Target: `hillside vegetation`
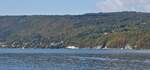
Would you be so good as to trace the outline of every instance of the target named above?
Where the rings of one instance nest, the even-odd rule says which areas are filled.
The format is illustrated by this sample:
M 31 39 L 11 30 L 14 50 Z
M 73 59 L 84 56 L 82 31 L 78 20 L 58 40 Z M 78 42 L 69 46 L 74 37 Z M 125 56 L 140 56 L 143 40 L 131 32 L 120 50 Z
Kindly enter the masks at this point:
M 55 44 L 61 45 L 63 47 L 71 45 L 76 46 L 83 48 L 87 47 L 90 48 L 96 47 L 105 48 L 105 47 L 112 48 L 130 48 L 135 49 L 150 48 L 150 13 L 134 12 L 116 12 L 112 13 L 90 13 L 82 15 L 50 15 L 52 16 L 46 15 L 42 15 L 22 16 L 0 16 L 0 31 L 1 47 L 22 47 L 22 46 L 27 47 L 38 47 L 42 48 L 51 47 Z M 3 43 L 5 43 L 5 46 L 4 45 Z

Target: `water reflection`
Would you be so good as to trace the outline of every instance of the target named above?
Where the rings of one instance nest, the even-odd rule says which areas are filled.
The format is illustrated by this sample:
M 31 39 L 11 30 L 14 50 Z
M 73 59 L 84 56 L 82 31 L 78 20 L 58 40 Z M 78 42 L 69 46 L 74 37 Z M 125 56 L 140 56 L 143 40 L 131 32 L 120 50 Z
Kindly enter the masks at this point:
M 0 54 L 0 69 L 3 70 L 149 70 L 150 68 L 150 58 L 149 54 L 145 53 L 133 53 L 128 51 L 123 53 L 114 54 L 110 54 L 112 53 L 108 51 L 109 52 L 105 53 L 102 50 L 103 54 L 99 54 L 101 50 L 94 52 L 94 50 L 86 50 L 91 53 L 84 54 L 86 53 L 83 54 L 83 50 L 75 50 L 79 52 L 76 52 L 71 50 L 71 51 L 68 50 L 61 50 L 62 51 L 60 52 L 65 52 L 63 53 L 58 53 L 60 50 L 59 51 L 57 50 L 56 49 L 54 54 L 54 50 L 50 52 L 50 49 L 48 53 L 48 51 L 43 53 L 30 53 L 26 51 L 26 53 L 8 53 L 4 52 Z M 37 51 L 41 52 L 39 51 L 43 52 L 45 50 L 41 50 L 41 49 Z M 66 53 L 69 52 L 70 52 L 70 53 Z

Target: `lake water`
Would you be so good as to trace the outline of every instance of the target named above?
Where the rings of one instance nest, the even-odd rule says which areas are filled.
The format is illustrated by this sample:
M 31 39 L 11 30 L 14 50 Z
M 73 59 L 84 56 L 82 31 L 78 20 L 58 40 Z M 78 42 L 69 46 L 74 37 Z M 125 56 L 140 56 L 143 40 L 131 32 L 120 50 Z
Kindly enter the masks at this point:
M 0 70 L 150 70 L 150 50 L 111 50 L 105 50 L 87 49 L 74 49 L 76 50 L 70 49 L 0 49 Z

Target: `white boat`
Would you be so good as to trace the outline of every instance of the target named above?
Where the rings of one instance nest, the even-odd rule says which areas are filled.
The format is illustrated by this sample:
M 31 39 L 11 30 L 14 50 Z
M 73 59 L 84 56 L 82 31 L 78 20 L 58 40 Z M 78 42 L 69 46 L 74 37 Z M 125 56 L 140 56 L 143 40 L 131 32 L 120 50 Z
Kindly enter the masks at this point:
M 22 49 L 25 49 L 23 46 Z
M 78 49 L 78 47 L 74 46 L 68 46 L 65 48 L 72 49 Z

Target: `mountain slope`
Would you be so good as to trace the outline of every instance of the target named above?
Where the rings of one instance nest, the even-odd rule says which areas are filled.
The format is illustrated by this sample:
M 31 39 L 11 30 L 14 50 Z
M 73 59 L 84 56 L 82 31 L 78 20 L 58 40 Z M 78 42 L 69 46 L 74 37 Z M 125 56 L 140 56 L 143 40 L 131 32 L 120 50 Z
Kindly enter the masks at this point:
M 58 41 L 64 41 L 65 43 L 65 45 L 72 45 L 77 44 L 78 46 L 85 47 L 92 47 L 103 44 L 105 43 L 107 38 L 110 39 L 106 44 L 107 45 L 111 47 L 115 46 L 118 47 L 119 47 L 117 41 L 119 42 L 121 37 L 122 39 L 122 35 L 128 36 L 124 38 L 126 39 L 130 38 L 135 35 L 137 36 L 141 34 L 141 36 L 145 38 L 145 35 L 147 39 L 148 37 L 148 43 L 149 43 L 150 25 L 150 13 L 134 12 L 117 12 L 113 13 L 92 13 L 81 15 L 58 15 L 48 16 L 44 15 L 22 16 L 0 16 L 0 39 L 4 40 L 15 41 L 13 40 L 30 41 L 30 43 L 33 39 L 42 37 L 45 41 L 47 38 L 49 42 Z M 134 42 L 135 42 L 138 37 L 136 39 L 128 40 Z M 145 46 L 148 47 L 150 47 L 150 45 L 149 44 Z M 119 40 L 118 40 L 118 36 L 121 36 L 119 39 Z M 135 47 L 138 44 L 134 44 Z M 116 45 L 113 43 L 117 43 Z

